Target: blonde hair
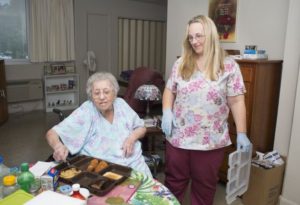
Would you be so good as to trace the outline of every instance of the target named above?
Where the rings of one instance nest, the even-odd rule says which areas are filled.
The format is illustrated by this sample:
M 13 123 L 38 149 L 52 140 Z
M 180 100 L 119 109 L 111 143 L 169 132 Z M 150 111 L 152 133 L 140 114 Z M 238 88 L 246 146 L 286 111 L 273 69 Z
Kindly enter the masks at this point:
M 203 51 L 204 65 L 206 69 L 206 73 L 207 77 L 211 80 L 217 80 L 217 75 L 219 71 L 223 71 L 224 67 L 223 63 L 225 56 L 225 52 L 220 46 L 219 36 L 215 25 L 213 21 L 208 17 L 203 15 L 199 15 L 194 17 L 188 22 L 186 32 L 186 36 L 183 43 L 183 47 L 182 62 L 179 68 L 179 72 L 181 76 L 184 80 L 189 80 L 190 78 L 197 68 L 196 59 L 197 55 L 193 49 L 189 40 L 188 30 L 190 25 L 194 23 L 201 23 L 204 29 L 205 35 L 204 49 Z

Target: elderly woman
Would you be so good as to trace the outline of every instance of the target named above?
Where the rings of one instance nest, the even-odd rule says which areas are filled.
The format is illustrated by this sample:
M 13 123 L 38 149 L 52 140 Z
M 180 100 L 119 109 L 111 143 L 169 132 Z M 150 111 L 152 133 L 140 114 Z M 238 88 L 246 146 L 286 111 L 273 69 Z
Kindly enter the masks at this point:
M 142 155 L 141 144 L 138 139 L 142 138 L 146 132 L 143 121 L 138 116 L 123 99 L 116 97 L 119 90 L 119 86 L 116 79 L 112 74 L 104 72 L 100 72 L 92 75 L 88 80 L 86 90 L 89 100 L 85 102 L 63 121 L 48 131 L 46 135 L 46 139 L 54 151 L 53 156 L 56 161 L 65 160 L 69 152 L 72 154 L 82 154 L 102 159 L 111 162 L 131 167 L 151 177 L 151 173 Z

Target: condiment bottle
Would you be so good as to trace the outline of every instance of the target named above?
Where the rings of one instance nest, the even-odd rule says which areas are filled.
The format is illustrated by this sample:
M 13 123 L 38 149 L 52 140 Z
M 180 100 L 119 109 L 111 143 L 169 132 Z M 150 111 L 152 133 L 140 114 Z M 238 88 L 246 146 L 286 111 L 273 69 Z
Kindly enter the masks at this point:
M 16 183 L 16 177 L 13 175 L 8 175 L 3 178 L 3 197 L 5 197 L 11 194 L 19 189 L 19 187 Z
M 29 171 L 29 167 L 28 163 L 22 163 L 21 166 L 21 173 L 19 176 L 18 175 L 17 182 L 23 190 L 29 193 L 30 189 L 32 183 L 34 183 L 35 178 L 33 174 Z
M 71 196 L 75 198 L 81 199 L 82 200 L 86 200 L 86 199 L 80 192 L 80 184 L 77 183 L 72 185 L 73 194 Z

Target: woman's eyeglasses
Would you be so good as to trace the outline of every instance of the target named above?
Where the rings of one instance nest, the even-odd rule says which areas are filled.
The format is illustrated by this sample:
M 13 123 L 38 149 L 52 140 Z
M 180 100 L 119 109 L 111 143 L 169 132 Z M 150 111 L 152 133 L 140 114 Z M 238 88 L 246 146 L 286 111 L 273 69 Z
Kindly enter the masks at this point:
M 94 98 L 98 98 L 110 96 L 113 92 L 113 90 L 106 90 L 107 89 L 100 91 L 101 90 L 97 90 L 93 92 L 92 93 L 92 97 Z
M 191 36 L 189 35 L 188 37 L 188 41 L 191 43 L 194 41 L 192 40 L 201 41 L 205 38 L 205 35 L 197 33 L 195 36 Z

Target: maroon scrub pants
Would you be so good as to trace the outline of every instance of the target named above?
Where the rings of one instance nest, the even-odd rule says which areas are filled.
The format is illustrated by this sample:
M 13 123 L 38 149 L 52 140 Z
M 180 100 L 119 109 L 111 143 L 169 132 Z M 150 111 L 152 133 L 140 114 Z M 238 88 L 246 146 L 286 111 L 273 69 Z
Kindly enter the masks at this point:
M 184 195 L 191 179 L 191 205 L 212 205 L 216 188 L 218 181 L 218 172 L 221 165 L 223 161 L 224 153 L 224 148 L 209 151 L 189 150 L 182 149 L 174 147 L 167 141 L 166 144 L 166 151 L 165 184 L 176 197 L 182 205 L 184 199 Z

